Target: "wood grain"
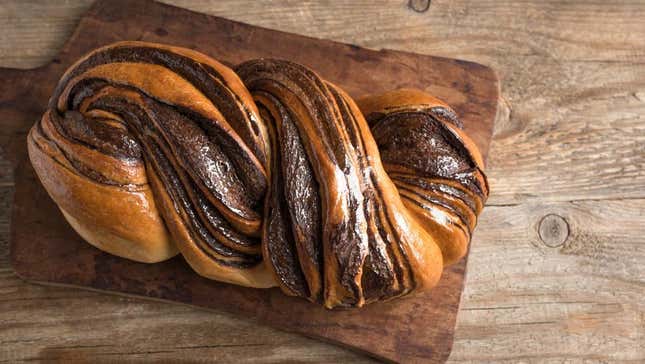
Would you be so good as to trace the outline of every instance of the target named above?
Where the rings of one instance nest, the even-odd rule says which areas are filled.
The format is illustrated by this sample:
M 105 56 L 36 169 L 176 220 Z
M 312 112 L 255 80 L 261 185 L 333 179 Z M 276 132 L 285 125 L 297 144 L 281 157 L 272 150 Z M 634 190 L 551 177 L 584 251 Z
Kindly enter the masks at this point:
M 38 181 L 25 153 L 24 135 L 42 109 L 43 103 L 66 68 L 91 49 L 119 40 L 130 39 L 184 45 L 216 57 L 222 62 L 232 65 L 254 58 L 283 58 L 309 66 L 323 77 L 339 85 L 351 95 L 358 96 L 402 87 L 415 88 L 441 87 L 432 94 L 448 103 L 459 114 L 465 130 L 478 146 L 484 161 L 488 152 L 499 96 L 498 80 L 490 68 L 471 62 L 385 50 L 373 51 L 350 45 L 264 29 L 146 1 L 131 2 L 110 0 L 95 3 L 81 21 L 70 39 L 53 62 L 33 70 L 0 69 L 6 81 L 0 88 L 0 114 L 3 121 L 0 142 L 16 166 L 16 188 L 10 237 L 11 263 L 18 276 L 29 281 L 83 287 L 166 300 L 234 313 L 288 331 L 292 331 L 349 347 L 381 359 L 401 362 L 420 361 L 443 363 L 451 351 L 455 320 L 461 295 L 467 257 L 444 271 L 440 282 L 433 290 L 402 300 L 374 304 L 357 311 L 341 310 L 329 311 L 300 299 L 285 296 L 278 289 L 266 290 L 251 289 L 207 280 L 195 274 L 180 257 L 152 265 L 142 264 L 112 256 L 86 244 L 67 224 Z
M 644 241 L 643 212 L 645 208 L 643 140 L 645 132 L 645 4 L 638 1 L 463 1 L 433 0 L 428 12 L 417 13 L 407 8 L 407 1 L 300 2 L 224 1 L 214 2 L 187 0 L 174 3 L 196 10 L 268 27 L 375 48 L 383 47 L 470 60 L 493 66 L 500 74 L 507 107 L 499 116 L 489 162 L 493 194 L 475 234 L 451 362 L 641 362 L 645 360 Z M 325 344 L 254 325 L 243 320 L 160 304 L 90 294 L 73 290 L 36 287 L 17 280 L 5 269 L 0 285 L 12 287 L 14 302 L 0 304 L 0 341 L 26 340 L 21 344 L 0 345 L 0 357 L 6 360 L 72 358 L 99 361 L 143 358 L 145 352 L 164 351 L 163 358 L 205 360 L 234 357 L 239 362 L 278 362 L 295 358 L 302 362 L 366 362 L 361 356 Z M 89 2 L 18 2 L 0 4 L 0 17 L 5 20 L 7 7 L 21 13 L 20 20 L 1 21 L 0 66 L 31 68 L 45 63 L 55 56 Z M 561 213 L 576 233 L 560 248 L 553 249 L 539 244 L 536 224 L 548 213 Z M 242 350 L 232 347 L 177 349 L 174 343 L 188 345 L 187 332 L 196 332 L 203 342 L 216 342 L 223 335 L 241 338 L 257 334 L 265 348 L 249 346 Z M 7 245 L 8 209 L 12 186 L 8 170 L 1 168 L 0 247 Z M 42 299 L 56 294 L 67 297 L 62 304 Z M 0 249 L 0 264 L 7 268 L 6 250 Z M 43 319 L 48 321 L 48 329 L 43 331 Z M 117 320 L 131 311 L 128 320 Z M 101 351 L 115 355 L 98 356 Z M 101 320 L 93 321 L 100 310 Z
M 142 264 L 113 256 L 88 245 L 70 228 L 39 182 L 26 155 L 24 136 L 42 110 L 63 70 L 92 49 L 120 40 L 132 39 L 186 46 L 212 56 L 231 66 L 255 58 L 283 58 L 308 66 L 355 97 L 401 88 L 433 89 L 432 93 L 454 109 L 485 161 L 488 153 L 499 97 L 498 79 L 490 68 L 472 62 L 386 50 L 374 51 L 355 46 L 265 29 L 143 0 L 135 2 L 104 0 L 95 3 L 82 18 L 70 39 L 51 63 L 32 70 L 0 69 L 4 82 L 0 87 L 0 144 L 16 167 L 16 187 L 10 236 L 11 265 L 19 276 L 28 281 L 81 287 L 183 303 L 228 312 L 285 330 L 292 331 L 348 347 L 387 361 L 443 363 L 448 357 L 452 346 L 454 327 L 462 290 L 467 257 L 443 271 L 440 282 L 434 289 L 405 299 L 374 304 L 356 311 L 344 310 L 329 311 L 300 299 L 285 296 L 278 289 L 260 290 L 224 284 L 199 277 L 180 257 L 156 264 Z

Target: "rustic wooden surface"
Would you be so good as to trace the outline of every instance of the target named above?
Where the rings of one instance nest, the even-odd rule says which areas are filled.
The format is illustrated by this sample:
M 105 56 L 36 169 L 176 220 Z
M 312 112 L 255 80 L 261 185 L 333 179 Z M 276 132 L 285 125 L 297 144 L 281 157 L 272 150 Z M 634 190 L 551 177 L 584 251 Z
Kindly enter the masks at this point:
M 641 362 L 645 360 L 645 120 L 645 6 L 642 2 L 534 1 L 433 1 L 426 13 L 416 13 L 405 1 L 299 2 L 184 1 L 177 5 L 262 26 L 376 48 L 390 48 L 471 60 L 492 66 L 500 73 L 507 108 L 499 115 L 488 165 L 493 193 L 474 237 L 466 286 L 451 359 L 455 362 L 561 362 L 569 358 L 573 362 Z M 149 359 L 218 360 L 248 362 L 277 362 L 295 358 L 302 362 L 370 362 L 366 358 L 339 348 L 264 327 L 227 315 L 72 290 L 40 287 L 23 283 L 9 270 L 7 249 L 9 209 L 14 184 L 6 160 L 0 166 L 0 357 L 6 361 L 48 359 L 99 361 Z M 17 2 L 0 4 L 0 66 L 30 68 L 46 63 L 60 48 L 89 2 Z
M 11 216 L 10 241 L 11 265 L 18 276 L 28 281 L 82 287 L 184 303 L 230 313 L 287 331 L 292 331 L 350 348 L 387 361 L 445 363 L 450 353 L 463 284 L 467 257 L 445 270 L 437 287 L 427 292 L 396 301 L 375 303 L 359 310 L 326 310 L 319 306 L 282 294 L 279 289 L 261 290 L 220 283 L 200 277 L 179 257 L 157 264 L 143 264 L 116 257 L 92 247 L 73 231 L 39 182 L 26 156 L 25 135 L 34 122 L 44 111 L 45 103 L 65 69 L 89 51 L 118 40 L 134 39 L 187 46 L 213 56 L 226 64 L 235 65 L 250 59 L 265 57 L 280 57 L 308 66 L 355 97 L 402 87 L 425 89 L 449 104 L 460 117 L 466 132 L 474 139 L 485 161 L 488 152 L 498 105 L 500 100 L 498 79 L 492 69 L 473 62 L 389 50 L 375 51 L 352 45 L 271 30 L 198 13 L 148 0 L 99 0 L 83 16 L 73 34 L 52 62 L 36 69 L 26 70 L 0 68 L 0 77 L 5 79 L 0 86 L 0 143 L 15 168 L 14 208 Z

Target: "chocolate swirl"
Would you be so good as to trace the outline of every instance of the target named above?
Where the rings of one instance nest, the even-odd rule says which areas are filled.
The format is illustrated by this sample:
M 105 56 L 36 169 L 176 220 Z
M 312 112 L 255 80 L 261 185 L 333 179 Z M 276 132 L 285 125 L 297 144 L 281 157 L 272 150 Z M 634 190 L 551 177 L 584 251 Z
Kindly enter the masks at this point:
M 160 262 L 180 252 L 195 271 L 208 278 L 253 287 L 279 286 L 286 294 L 303 297 L 329 308 L 359 306 L 435 286 L 443 267 L 464 255 L 477 217 L 489 192 L 478 150 L 460 128 L 458 119 L 447 106 L 420 91 L 404 90 L 362 99 L 357 104 L 342 90 L 301 65 L 282 60 L 251 60 L 233 70 L 199 53 L 182 48 L 139 42 L 121 42 L 93 51 L 73 65 L 60 80 L 43 118 L 32 128 L 28 139 L 30 158 L 41 181 L 73 227 L 90 243 L 110 253 L 143 262 Z

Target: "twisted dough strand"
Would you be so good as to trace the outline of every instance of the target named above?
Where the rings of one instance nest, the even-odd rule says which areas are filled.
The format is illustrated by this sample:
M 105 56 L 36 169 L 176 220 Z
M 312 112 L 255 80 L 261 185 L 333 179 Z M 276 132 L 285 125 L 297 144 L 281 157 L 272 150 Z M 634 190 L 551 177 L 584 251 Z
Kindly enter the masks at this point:
M 488 193 L 481 157 L 448 106 L 417 90 L 402 90 L 358 100 L 358 106 L 345 92 L 301 65 L 279 60 L 252 60 L 239 65 L 235 71 L 197 52 L 181 48 L 141 42 L 121 42 L 95 50 L 77 62 L 63 76 L 52 97 L 46 114 L 31 130 L 28 140 L 30 157 L 37 174 L 72 226 L 90 243 L 110 253 L 143 262 L 165 261 L 179 250 L 194 270 L 208 278 L 253 287 L 278 286 L 287 294 L 306 298 L 329 307 L 358 306 L 435 286 L 445 265 L 462 258 Z

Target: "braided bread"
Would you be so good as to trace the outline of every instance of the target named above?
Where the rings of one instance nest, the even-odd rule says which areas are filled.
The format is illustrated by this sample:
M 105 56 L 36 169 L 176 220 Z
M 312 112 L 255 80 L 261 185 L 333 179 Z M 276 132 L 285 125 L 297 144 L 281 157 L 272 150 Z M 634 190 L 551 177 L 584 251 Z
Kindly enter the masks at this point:
M 88 242 L 106 252 L 137 261 L 151 263 L 166 260 L 180 252 L 197 274 L 216 280 L 256 288 L 280 287 L 284 293 L 305 298 L 328 307 L 356 307 L 435 286 L 444 267 L 464 256 L 477 218 L 489 193 L 479 150 L 464 132 L 454 112 L 442 102 L 418 90 L 399 90 L 354 101 L 344 91 L 307 68 L 289 61 L 262 59 L 243 62 L 234 70 L 198 52 L 171 46 L 140 42 L 121 42 L 95 50 L 76 62 L 62 77 L 41 120 L 34 125 L 28 137 L 29 157 L 41 182 L 73 228 Z

